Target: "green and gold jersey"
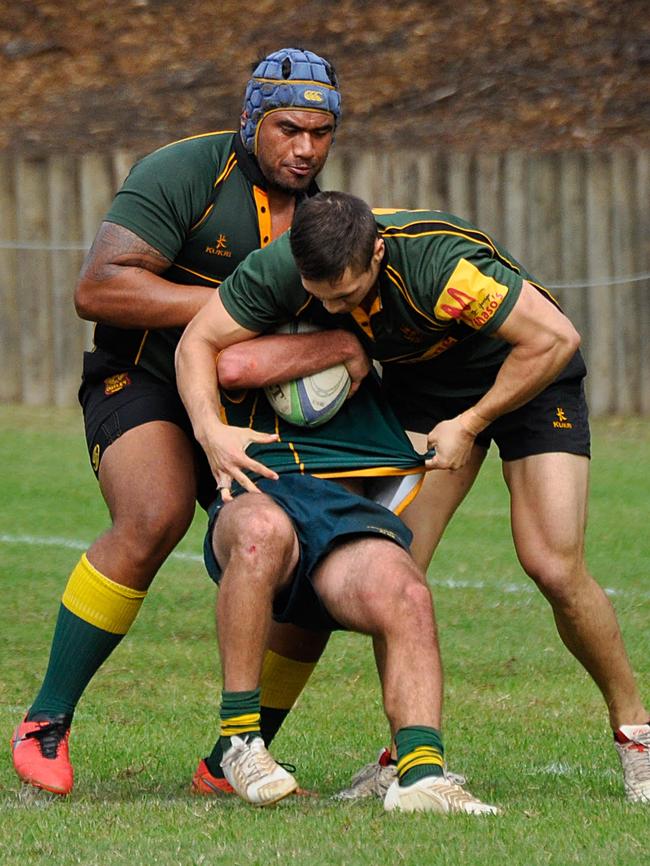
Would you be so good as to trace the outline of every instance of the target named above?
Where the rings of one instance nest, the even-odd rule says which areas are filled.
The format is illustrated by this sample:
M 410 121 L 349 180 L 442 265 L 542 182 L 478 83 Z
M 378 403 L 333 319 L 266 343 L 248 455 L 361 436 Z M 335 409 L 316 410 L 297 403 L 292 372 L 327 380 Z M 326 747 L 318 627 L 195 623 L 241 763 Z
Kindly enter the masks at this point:
M 368 315 L 360 307 L 348 316 L 329 316 L 315 311 L 321 306 L 305 292 L 292 256 L 288 237 L 279 238 L 266 249 L 252 254 L 222 286 L 220 292 L 225 308 L 242 326 L 255 331 L 266 331 L 304 309 L 314 318 L 354 330 L 370 356 L 381 362 L 390 379 L 392 370 L 404 381 L 416 379 L 420 391 L 432 395 L 479 395 L 490 387 L 511 346 L 491 335 L 504 322 L 519 296 L 524 278 L 532 283 L 552 301 L 550 296 L 507 251 L 485 234 L 458 217 L 435 211 L 374 211 L 380 235 L 385 240 L 385 254 L 378 281 L 378 294 Z
M 368 480 L 365 494 L 398 512 L 416 495 L 425 458 L 416 453 L 384 398 L 377 376 L 372 372 L 363 382 L 356 394 L 348 400 L 331 420 L 317 428 L 304 428 L 288 423 L 275 414 L 263 391 L 257 389 L 240 392 L 221 392 L 222 420 L 229 425 L 252 428 L 257 431 L 278 434 L 278 441 L 266 444 L 251 444 L 247 449 L 247 454 L 280 474 L 291 473 L 308 474 L 323 478 L 357 477 Z M 414 476 L 411 483 L 400 487 L 399 502 L 392 503 L 385 498 L 388 493 L 392 498 L 403 476 Z M 392 479 L 397 483 L 381 486 L 381 479 Z
M 105 220 L 129 229 L 173 262 L 163 276 L 174 283 L 218 287 L 251 251 L 267 245 L 271 239 L 271 218 L 265 181 L 256 162 L 244 149 L 238 134 L 229 131 L 207 133 L 172 143 L 150 154 L 135 164 L 115 198 Z M 174 353 L 182 328 L 160 330 L 129 330 L 98 324 L 95 330 L 95 344 L 129 361 L 137 363 L 167 381 L 175 381 Z M 316 193 L 317 187 L 313 184 L 308 194 Z

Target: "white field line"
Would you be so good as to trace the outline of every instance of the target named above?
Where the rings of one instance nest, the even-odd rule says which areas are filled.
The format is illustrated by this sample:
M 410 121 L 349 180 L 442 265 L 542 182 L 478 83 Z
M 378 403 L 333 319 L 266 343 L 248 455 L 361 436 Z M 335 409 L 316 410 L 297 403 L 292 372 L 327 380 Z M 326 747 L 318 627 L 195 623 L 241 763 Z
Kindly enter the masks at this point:
M 450 589 L 488 590 L 508 594 L 533 594 L 537 591 L 532 581 L 524 582 L 493 583 L 487 581 L 475 580 L 439 579 L 429 578 L 429 583 L 435 587 Z M 39 547 L 56 547 L 84 551 L 88 549 L 90 543 L 82 540 L 59 537 L 45 537 L 29 535 L 20 535 L 0 534 L 0 544 L 32 546 Z M 605 588 L 605 592 L 611 596 L 624 596 L 631 599 L 650 599 L 650 592 L 641 592 L 625 589 Z M 204 558 L 199 554 L 195 554 L 178 551 L 173 551 L 169 557 L 174 559 L 202 563 Z
M 12 544 L 30 546 L 55 547 L 84 551 L 89 548 L 90 543 L 82 540 L 62 538 L 63 537 L 44 537 L 28 535 L 16 535 L 0 534 L 0 544 Z M 182 560 L 189 561 L 203 562 L 202 555 L 186 553 L 179 551 L 174 551 L 171 555 L 171 557 Z

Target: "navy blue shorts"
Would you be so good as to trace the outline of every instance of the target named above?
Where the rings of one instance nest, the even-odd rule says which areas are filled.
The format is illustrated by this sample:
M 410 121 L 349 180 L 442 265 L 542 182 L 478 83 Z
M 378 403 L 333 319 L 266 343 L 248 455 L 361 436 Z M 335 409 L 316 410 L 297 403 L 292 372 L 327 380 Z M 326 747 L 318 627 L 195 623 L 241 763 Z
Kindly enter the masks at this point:
M 412 534 L 399 518 L 383 506 L 350 492 L 335 482 L 297 473 L 284 474 L 276 481 L 264 478 L 256 482 L 259 489 L 271 497 L 291 518 L 299 541 L 300 556 L 291 583 L 274 599 L 273 618 L 279 622 L 288 622 L 310 629 L 334 630 L 343 628 L 328 612 L 313 587 L 312 576 L 318 563 L 339 544 L 352 538 L 371 535 L 385 538 L 409 550 Z M 216 583 L 220 582 L 222 571 L 214 556 L 211 540 L 223 504 L 220 495 L 209 508 L 209 524 L 204 543 L 204 558 L 209 575 Z
M 184 431 L 193 446 L 198 483 L 197 499 L 205 510 L 216 496 L 216 484 L 205 455 L 193 436 L 192 426 L 176 389 L 139 366 L 126 362 L 101 349 L 85 353 L 82 382 L 79 392 L 79 400 L 83 410 L 87 445 L 92 468 L 97 476 L 103 454 L 109 446 L 127 431 L 152 421 L 166 421 L 175 424 Z

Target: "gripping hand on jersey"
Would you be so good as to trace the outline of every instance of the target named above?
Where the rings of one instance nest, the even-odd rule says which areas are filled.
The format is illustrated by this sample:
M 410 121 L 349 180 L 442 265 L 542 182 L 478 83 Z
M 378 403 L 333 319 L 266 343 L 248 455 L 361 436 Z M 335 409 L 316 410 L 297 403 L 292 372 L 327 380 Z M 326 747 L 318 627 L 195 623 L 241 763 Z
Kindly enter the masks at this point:
M 478 430 L 473 433 L 469 411 L 453 418 L 439 422 L 429 433 L 427 437 L 427 445 L 429 449 L 435 450 L 435 455 L 424 462 L 427 469 L 436 469 L 457 470 L 462 468 L 469 460 Z
M 277 435 L 258 432 L 252 429 L 229 426 L 218 422 L 204 432 L 200 441 L 208 459 L 211 469 L 224 502 L 232 501 L 231 486 L 235 480 L 248 492 L 260 492 L 256 486 L 246 473 L 256 473 L 264 477 L 276 480 L 279 475 L 263 464 L 247 456 L 245 452 L 249 445 L 270 443 L 277 440 Z

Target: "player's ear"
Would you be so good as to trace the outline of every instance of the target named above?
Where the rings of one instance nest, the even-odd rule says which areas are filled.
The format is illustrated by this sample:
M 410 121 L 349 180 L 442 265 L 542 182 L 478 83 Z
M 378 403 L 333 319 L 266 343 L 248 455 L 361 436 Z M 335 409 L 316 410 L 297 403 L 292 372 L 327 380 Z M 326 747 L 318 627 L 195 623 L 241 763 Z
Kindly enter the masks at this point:
M 373 260 L 380 263 L 383 258 L 385 249 L 385 243 L 383 238 L 378 237 L 375 242 L 374 250 L 373 255 Z
M 245 126 L 248 119 L 248 112 L 244 110 L 241 114 L 240 119 L 240 127 L 242 130 Z

